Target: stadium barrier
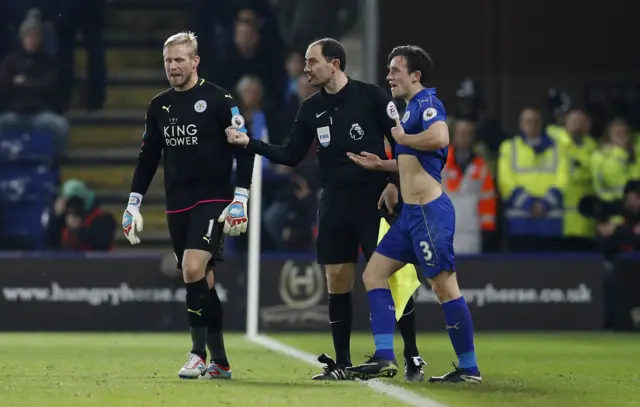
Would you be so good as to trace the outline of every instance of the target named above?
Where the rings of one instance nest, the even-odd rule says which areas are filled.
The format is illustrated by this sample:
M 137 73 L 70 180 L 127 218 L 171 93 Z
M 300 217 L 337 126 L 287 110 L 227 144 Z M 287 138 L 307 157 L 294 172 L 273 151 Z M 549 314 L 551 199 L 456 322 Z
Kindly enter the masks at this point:
M 187 327 L 184 304 L 185 292 L 173 255 L 70 255 L 0 254 L 0 331 L 166 331 L 183 330 Z M 461 258 L 457 261 L 461 289 L 469 304 L 477 330 L 597 330 L 603 327 L 603 261 L 597 256 L 495 256 Z M 280 256 L 264 255 L 261 261 L 260 308 L 260 330 L 265 331 L 316 331 L 329 329 L 324 274 L 311 256 Z M 225 309 L 225 325 L 227 330 L 244 330 L 246 321 L 246 258 L 228 258 L 217 267 L 216 285 Z M 443 330 L 444 320 L 435 298 L 429 289 L 422 287 L 415 293 L 416 317 L 419 330 Z M 369 331 L 368 302 L 360 279 L 356 278 L 353 297 L 354 309 L 354 330 Z M 640 286 L 640 279 L 636 275 L 634 297 Z

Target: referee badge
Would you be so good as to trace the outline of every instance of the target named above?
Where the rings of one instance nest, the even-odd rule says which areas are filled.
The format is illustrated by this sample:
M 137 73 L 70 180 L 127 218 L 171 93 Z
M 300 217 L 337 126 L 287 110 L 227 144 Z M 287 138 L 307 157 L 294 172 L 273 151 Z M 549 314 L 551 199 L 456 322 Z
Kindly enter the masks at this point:
M 206 101 L 202 100 L 200 100 L 196 102 L 194 106 L 194 110 L 199 113 L 201 113 L 205 111 L 207 107 L 207 105 Z

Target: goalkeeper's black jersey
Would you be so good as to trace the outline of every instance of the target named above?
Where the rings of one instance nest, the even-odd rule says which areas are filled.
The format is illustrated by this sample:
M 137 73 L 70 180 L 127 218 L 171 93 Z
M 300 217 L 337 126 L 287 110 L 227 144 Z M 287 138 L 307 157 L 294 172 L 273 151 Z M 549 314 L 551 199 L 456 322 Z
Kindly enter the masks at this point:
M 224 129 L 230 125 L 233 116 L 239 114 L 237 105 L 231 94 L 224 89 L 203 79 L 199 79 L 198 84 L 189 90 L 181 92 L 171 89 L 159 94 L 150 101 L 145 120 L 145 130 L 130 191 L 145 195 L 155 174 L 161 157 L 164 162 L 164 181 L 168 211 L 184 210 L 191 207 L 202 201 L 223 200 L 232 200 L 234 186 L 250 189 L 254 155 L 242 146 L 232 146 L 227 141 Z M 232 181 L 233 162 L 234 156 L 237 160 L 235 185 Z

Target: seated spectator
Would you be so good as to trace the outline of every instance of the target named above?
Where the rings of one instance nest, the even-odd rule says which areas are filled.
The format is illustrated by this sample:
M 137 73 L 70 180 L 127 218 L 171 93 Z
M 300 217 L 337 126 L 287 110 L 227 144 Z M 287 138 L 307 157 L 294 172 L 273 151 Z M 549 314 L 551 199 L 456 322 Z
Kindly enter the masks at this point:
M 282 105 L 284 90 L 284 81 L 286 77 L 282 60 L 272 54 L 270 49 L 264 44 L 256 28 L 245 22 L 237 22 L 235 26 L 234 47 L 225 59 L 225 64 L 218 64 L 215 76 L 217 82 L 224 88 L 232 90 L 242 77 L 249 75 L 259 78 L 265 89 L 265 99 L 271 103 Z
M 54 205 L 53 212 L 47 224 L 46 235 L 46 247 L 50 250 L 64 250 L 88 252 L 99 251 L 109 251 L 113 250 L 116 222 L 111 214 L 103 211 L 96 201 L 94 192 L 86 187 L 84 183 L 75 179 L 70 179 L 62 186 L 61 193 Z
M 640 181 L 631 181 L 625 187 L 622 211 L 622 217 L 621 221 L 617 222 L 610 220 L 598 224 L 597 228 L 600 247 L 607 260 L 612 261 L 619 253 L 624 252 L 640 251 Z
M 291 174 L 287 182 L 280 185 L 277 191 L 273 203 L 266 208 L 263 215 L 263 223 L 266 231 L 278 250 L 289 251 L 308 251 L 313 249 L 314 240 L 313 231 L 313 225 L 315 221 L 317 208 L 317 190 L 318 184 L 314 178 L 317 173 L 317 169 L 312 161 L 306 160 L 296 168 L 289 168 L 287 173 Z
M 20 41 L 20 46 L 6 57 L 0 67 L 0 98 L 5 111 L 0 117 L 0 131 L 12 128 L 21 128 L 28 127 L 37 131 L 50 132 L 55 139 L 57 157 L 63 156 L 67 148 L 70 127 L 67 119 L 53 112 L 57 109 L 55 98 L 56 94 L 56 83 L 58 76 L 55 58 L 42 50 L 43 27 L 37 10 L 31 10 L 19 29 Z
M 293 50 L 287 57 L 285 65 L 287 76 L 287 82 L 285 90 L 285 103 L 288 103 L 291 99 L 296 97 L 297 93 L 299 78 L 303 73 L 305 63 L 303 55 Z
M 271 132 L 270 142 L 276 144 L 281 144 L 285 143 L 300 106 L 304 100 L 315 93 L 318 90 L 310 84 L 306 75 L 307 74 L 299 74 L 296 79 L 297 83 L 295 97 L 288 98 L 281 112 L 279 113 L 277 123 L 277 128 Z

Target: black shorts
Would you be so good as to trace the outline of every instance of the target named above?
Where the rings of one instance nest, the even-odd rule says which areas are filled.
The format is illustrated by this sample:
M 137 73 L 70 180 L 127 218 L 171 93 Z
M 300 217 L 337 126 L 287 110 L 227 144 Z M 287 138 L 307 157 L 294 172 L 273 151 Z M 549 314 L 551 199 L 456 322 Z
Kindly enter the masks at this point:
M 361 247 L 367 261 L 371 256 L 377 245 L 381 214 L 377 207 L 377 203 L 385 186 L 378 188 L 372 188 L 348 190 L 323 190 L 321 194 L 318 216 L 318 233 L 316 244 L 318 263 L 322 265 L 333 264 L 357 263 Z
M 218 223 L 218 218 L 229 203 L 227 202 L 211 202 L 200 204 L 187 211 L 167 214 L 168 226 L 173 248 L 175 254 L 179 270 L 182 266 L 183 253 L 187 249 L 196 249 L 210 252 L 212 256 L 208 266 L 212 266 L 219 262 L 223 261 L 223 250 L 224 242 L 223 223 Z

